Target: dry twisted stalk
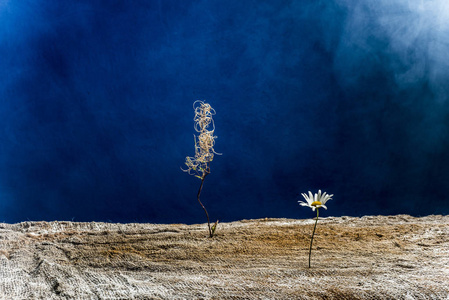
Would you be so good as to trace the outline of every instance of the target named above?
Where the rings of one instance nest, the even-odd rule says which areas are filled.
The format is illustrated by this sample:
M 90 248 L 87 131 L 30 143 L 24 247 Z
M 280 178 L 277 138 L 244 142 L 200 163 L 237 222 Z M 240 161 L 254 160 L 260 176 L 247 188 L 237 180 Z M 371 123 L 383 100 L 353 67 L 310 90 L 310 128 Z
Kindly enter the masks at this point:
M 201 184 L 197 194 L 197 199 L 201 206 L 205 212 L 207 219 L 209 231 L 209 236 L 213 237 L 218 221 L 211 227 L 208 213 L 205 207 L 200 200 L 200 196 L 205 178 L 210 172 L 210 164 L 217 153 L 214 151 L 215 139 L 214 132 L 215 128 L 213 119 L 213 115 L 215 115 L 215 111 L 209 104 L 199 100 L 194 102 L 193 106 L 195 114 L 194 121 L 195 123 L 194 128 L 198 135 L 199 136 L 194 135 L 195 147 L 195 157 L 186 157 L 186 164 L 188 168 L 187 170 L 181 169 L 184 171 L 200 179 L 201 179 Z

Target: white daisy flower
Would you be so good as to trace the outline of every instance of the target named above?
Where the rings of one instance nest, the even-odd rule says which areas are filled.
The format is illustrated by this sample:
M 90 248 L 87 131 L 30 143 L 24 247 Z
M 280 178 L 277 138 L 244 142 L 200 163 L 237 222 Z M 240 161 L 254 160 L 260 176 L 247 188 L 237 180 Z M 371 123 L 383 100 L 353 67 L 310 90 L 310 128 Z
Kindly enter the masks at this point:
M 328 195 L 325 191 L 322 195 L 320 189 L 317 194 L 316 192 L 314 195 L 309 191 L 307 196 L 305 193 L 302 193 L 303 198 L 304 197 L 307 202 L 299 201 L 298 201 L 301 206 L 306 206 L 310 207 L 314 212 L 316 208 L 320 208 L 322 207 L 326 209 L 327 209 L 326 205 L 325 205 L 327 201 L 332 199 L 333 195 Z
M 323 207 L 323 208 L 327 209 L 326 205 L 325 205 L 327 201 L 332 199 L 333 195 L 327 195 L 325 191 L 322 195 L 320 189 L 317 194 L 316 192 L 313 196 L 309 190 L 308 195 L 302 192 L 302 195 L 306 201 L 307 202 L 299 201 L 298 201 L 301 206 L 305 206 L 310 207 L 314 212 L 316 208 L 316 210 L 317 214 L 313 231 L 310 244 L 309 251 L 309 269 L 311 266 L 311 255 L 313 240 L 319 216 L 319 208 Z

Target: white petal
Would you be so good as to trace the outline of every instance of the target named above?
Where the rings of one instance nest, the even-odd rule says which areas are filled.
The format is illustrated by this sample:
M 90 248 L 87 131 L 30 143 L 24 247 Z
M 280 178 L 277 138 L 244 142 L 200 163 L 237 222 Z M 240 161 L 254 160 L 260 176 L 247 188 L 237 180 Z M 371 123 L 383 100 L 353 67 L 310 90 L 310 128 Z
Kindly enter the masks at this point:
M 307 200 L 309 204 L 313 203 L 314 199 L 313 201 L 314 197 L 313 195 L 309 190 L 309 199 Z
M 327 210 L 327 207 L 324 205 L 322 205 L 320 206 Z
M 325 199 L 323 199 L 322 203 L 324 204 L 329 200 L 331 200 L 333 195 L 326 195 Z

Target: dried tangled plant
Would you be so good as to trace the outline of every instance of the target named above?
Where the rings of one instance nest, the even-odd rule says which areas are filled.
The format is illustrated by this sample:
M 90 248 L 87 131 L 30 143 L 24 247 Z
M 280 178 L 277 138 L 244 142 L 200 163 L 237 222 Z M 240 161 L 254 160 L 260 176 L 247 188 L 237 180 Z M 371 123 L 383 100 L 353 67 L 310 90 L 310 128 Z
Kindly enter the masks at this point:
M 213 115 L 215 115 L 215 111 L 209 104 L 199 100 L 194 102 L 193 106 L 195 114 L 194 120 L 195 124 L 194 127 L 195 131 L 199 133 L 197 137 L 194 134 L 195 150 L 195 157 L 186 157 L 186 163 L 188 169 L 184 171 L 201 179 L 210 173 L 210 163 L 214 159 L 214 154 L 219 154 L 214 151 L 215 138 L 214 133 L 215 128 L 213 119 Z
M 219 154 L 214 151 L 215 139 L 214 132 L 215 128 L 214 124 L 213 115 L 215 115 L 215 111 L 209 104 L 199 100 L 194 102 L 193 107 L 195 114 L 194 121 L 195 123 L 194 128 L 198 135 L 199 136 L 194 135 L 195 149 L 195 157 L 186 157 L 185 165 L 189 168 L 183 171 L 195 176 L 201 180 L 201 184 L 197 195 L 197 199 L 205 212 L 207 218 L 210 237 L 213 237 L 219 220 L 217 220 L 211 228 L 208 212 L 200 200 L 200 196 L 205 178 L 210 172 L 210 166 L 215 154 Z

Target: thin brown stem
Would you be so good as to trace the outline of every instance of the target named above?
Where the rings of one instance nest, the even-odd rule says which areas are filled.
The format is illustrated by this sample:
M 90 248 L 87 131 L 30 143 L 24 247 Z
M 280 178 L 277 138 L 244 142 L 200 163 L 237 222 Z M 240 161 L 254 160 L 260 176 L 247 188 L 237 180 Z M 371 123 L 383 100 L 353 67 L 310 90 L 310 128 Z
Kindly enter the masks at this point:
M 310 244 L 309 253 L 309 269 L 311 266 L 311 255 L 313 239 L 315 232 L 317 224 L 317 223 L 319 216 L 319 210 L 317 207 L 316 211 L 317 209 L 317 215 L 316 220 L 313 231 Z
M 201 179 L 201 183 L 197 196 L 198 201 L 205 212 L 207 218 L 209 233 L 209 237 L 212 238 L 213 236 L 212 230 L 211 229 L 209 216 L 207 211 L 205 207 L 200 200 L 200 196 L 204 182 L 205 178 L 209 173 L 210 172 L 205 171 Z

